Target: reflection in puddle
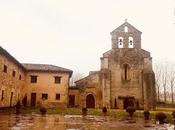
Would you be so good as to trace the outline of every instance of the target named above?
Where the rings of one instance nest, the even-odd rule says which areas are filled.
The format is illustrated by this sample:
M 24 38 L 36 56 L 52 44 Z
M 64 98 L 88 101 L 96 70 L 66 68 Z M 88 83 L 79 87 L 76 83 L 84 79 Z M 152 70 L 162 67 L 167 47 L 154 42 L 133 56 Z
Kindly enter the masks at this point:
M 105 116 L 93 116 L 87 115 L 89 116 L 73 115 L 67 115 L 63 116 L 63 115 L 52 114 L 44 116 L 42 116 L 38 114 L 34 114 L 16 115 L 13 114 L 11 115 L 0 114 L 0 130 L 8 130 L 6 129 L 15 130 L 46 130 L 44 129 L 51 130 L 174 130 L 174 126 L 172 125 L 160 125 L 152 124 L 150 120 L 150 122 L 145 122 L 141 119 L 136 119 L 136 123 L 126 123 L 126 121 L 116 118 Z

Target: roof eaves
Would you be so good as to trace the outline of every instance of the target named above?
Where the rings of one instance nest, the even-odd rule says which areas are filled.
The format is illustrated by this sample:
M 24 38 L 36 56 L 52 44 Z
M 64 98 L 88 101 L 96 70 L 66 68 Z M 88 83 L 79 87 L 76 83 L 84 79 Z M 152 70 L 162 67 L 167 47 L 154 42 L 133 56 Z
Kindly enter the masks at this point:
M 76 83 L 82 81 L 87 78 L 91 76 L 99 73 L 101 71 L 97 71 L 97 72 L 90 74 L 83 78 L 76 81 L 74 82 Z
M 135 29 L 136 31 L 142 34 L 142 32 L 140 31 L 132 25 L 130 23 L 126 22 L 124 22 L 124 23 L 112 31 L 110 34 L 112 34 L 117 30 L 123 26 L 126 25 L 128 25 Z
M 21 68 L 24 70 L 22 71 L 26 71 L 25 67 L 18 61 L 9 53 L 4 49 L 0 46 L 0 53 L 2 53 L 4 55 L 17 65 Z

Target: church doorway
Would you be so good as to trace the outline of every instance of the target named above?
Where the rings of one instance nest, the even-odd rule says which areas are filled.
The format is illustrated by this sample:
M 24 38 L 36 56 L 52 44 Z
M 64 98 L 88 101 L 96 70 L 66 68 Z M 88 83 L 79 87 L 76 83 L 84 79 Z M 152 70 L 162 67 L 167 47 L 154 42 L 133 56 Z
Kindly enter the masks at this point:
M 130 106 L 134 106 L 134 99 L 132 98 L 125 98 L 123 101 L 123 108 L 125 109 Z
M 88 94 L 90 95 L 87 95 L 86 100 L 86 108 L 95 108 L 95 100 L 93 95 L 92 94 Z

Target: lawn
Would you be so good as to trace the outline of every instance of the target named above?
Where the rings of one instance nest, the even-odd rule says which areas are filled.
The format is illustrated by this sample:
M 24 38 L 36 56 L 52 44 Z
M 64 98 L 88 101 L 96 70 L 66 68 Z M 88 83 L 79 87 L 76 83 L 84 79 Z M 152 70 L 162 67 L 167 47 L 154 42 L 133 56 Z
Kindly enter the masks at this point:
M 52 114 L 69 115 L 80 115 L 82 114 L 82 110 L 79 108 L 57 108 L 53 109 L 49 108 L 51 109 L 47 109 L 47 114 Z M 150 115 L 151 119 L 155 119 L 155 117 L 156 113 L 161 112 L 165 113 L 167 116 L 167 117 L 166 121 L 169 122 L 173 122 L 172 115 L 171 115 L 172 113 L 175 109 L 175 108 L 165 108 L 159 107 L 155 110 L 157 111 L 150 111 Z M 127 117 L 128 115 L 129 114 L 125 111 L 127 110 L 112 109 L 108 109 L 107 115 L 110 116 L 118 118 Z M 26 114 L 35 113 L 40 114 L 40 113 L 39 109 L 35 108 L 27 108 L 25 109 L 21 109 L 21 114 Z M 88 110 L 87 114 L 90 115 L 103 115 L 102 110 L 100 109 L 88 109 Z M 143 110 L 136 110 L 135 114 L 134 112 L 134 117 L 144 118 L 142 117 L 144 117 L 143 112 Z M 13 114 L 15 113 L 15 109 L 13 107 L 12 109 L 8 109 L 0 110 L 0 113 L 13 113 Z

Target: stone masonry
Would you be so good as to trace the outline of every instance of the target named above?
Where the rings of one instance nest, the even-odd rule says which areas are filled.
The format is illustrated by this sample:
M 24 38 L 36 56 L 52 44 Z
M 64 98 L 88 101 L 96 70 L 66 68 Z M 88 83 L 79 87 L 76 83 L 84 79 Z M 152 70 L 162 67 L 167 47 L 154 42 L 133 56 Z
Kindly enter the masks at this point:
M 68 101 L 68 94 L 69 80 L 72 74 L 72 71 L 68 69 L 57 66 L 45 64 L 22 64 L 20 63 L 4 49 L 0 46 L 0 108 L 8 107 L 12 107 L 16 105 L 19 100 L 21 103 L 25 101 L 27 106 L 37 107 L 43 100 L 44 99 L 47 104 L 46 106 L 49 107 L 67 107 Z
M 133 106 L 139 109 L 144 109 L 146 110 L 155 109 L 155 77 L 154 73 L 152 69 L 152 57 L 150 56 L 150 52 L 146 51 L 141 48 L 141 35 L 142 33 L 126 21 L 124 23 L 113 31 L 111 33 L 112 49 L 106 52 L 105 52 L 101 58 L 101 70 L 91 73 L 86 77 L 77 81 L 76 82 L 77 91 L 79 92 L 78 98 L 80 107 L 91 107 L 100 108 L 104 107 L 125 109 L 129 106 Z

